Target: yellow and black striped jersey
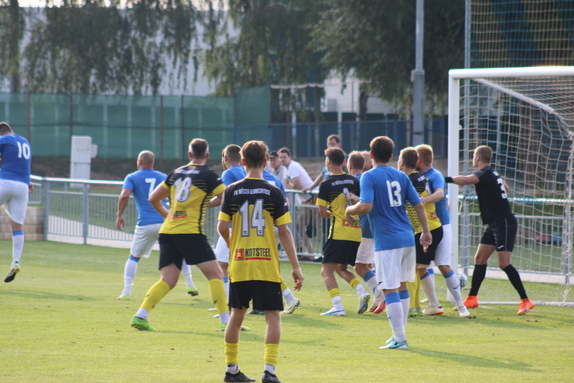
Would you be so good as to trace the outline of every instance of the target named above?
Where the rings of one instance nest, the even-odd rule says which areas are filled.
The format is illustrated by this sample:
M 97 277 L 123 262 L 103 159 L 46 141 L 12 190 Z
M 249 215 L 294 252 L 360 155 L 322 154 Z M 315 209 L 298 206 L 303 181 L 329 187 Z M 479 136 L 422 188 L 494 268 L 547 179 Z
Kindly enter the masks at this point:
M 358 217 L 353 221 L 349 221 L 345 215 L 345 209 L 349 204 L 346 197 L 350 192 L 360 197 L 360 191 L 359 180 L 354 176 L 347 174 L 332 174 L 320 184 L 319 192 L 316 205 L 329 207 L 331 215 L 328 239 L 353 241 L 360 242 L 362 237 L 360 221 Z
M 285 198 L 281 190 L 262 179 L 254 178 L 246 178 L 230 185 L 226 188 L 218 219 L 227 222 L 231 222 L 231 231 L 229 269 L 230 282 L 237 282 L 254 280 L 274 282 L 281 282 L 277 245 L 274 232 L 274 225 L 282 225 L 290 223 L 291 219 Z
M 170 207 L 169 212 L 162 225 L 159 233 L 170 234 L 203 234 L 202 228 L 204 221 L 205 213 L 213 196 L 220 194 L 225 188 L 219 176 L 206 165 L 196 165 L 191 163 L 174 170 L 169 173 L 165 181 L 160 185 L 170 191 Z
M 426 197 L 430 195 L 430 187 L 427 179 L 421 172 L 414 171 L 408 175 L 419 196 Z M 434 203 L 428 203 L 424 205 L 428 223 L 430 232 L 431 231 L 442 226 L 441 222 L 436 213 L 436 208 Z M 421 233 L 422 229 L 415 210 L 413 206 L 407 201 L 406 208 L 415 234 Z

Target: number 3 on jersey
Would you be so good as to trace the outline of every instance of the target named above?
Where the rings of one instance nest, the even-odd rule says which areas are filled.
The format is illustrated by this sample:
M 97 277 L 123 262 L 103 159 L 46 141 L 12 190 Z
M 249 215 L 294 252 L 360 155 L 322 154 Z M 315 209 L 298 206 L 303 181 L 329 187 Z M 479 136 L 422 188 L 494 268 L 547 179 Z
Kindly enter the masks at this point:
M 398 207 L 402 206 L 402 202 L 401 189 L 400 183 L 397 181 L 392 181 L 392 182 L 387 180 L 386 182 L 387 184 L 387 188 L 390 206 L 391 207 Z
M 250 237 L 250 228 L 256 228 L 258 236 L 264 236 L 265 222 L 263 208 L 263 199 L 257 199 L 254 204 L 250 220 L 249 213 L 249 201 L 246 200 L 241 206 L 239 210 L 241 217 L 241 235 L 244 237 Z

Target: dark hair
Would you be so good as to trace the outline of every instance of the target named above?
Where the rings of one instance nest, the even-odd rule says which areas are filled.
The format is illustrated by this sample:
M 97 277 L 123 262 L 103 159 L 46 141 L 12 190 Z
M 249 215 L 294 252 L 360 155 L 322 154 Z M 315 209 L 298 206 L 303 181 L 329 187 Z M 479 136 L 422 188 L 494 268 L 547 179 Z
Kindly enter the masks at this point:
M 376 162 L 383 163 L 388 163 L 391 159 L 394 148 L 394 143 L 392 139 L 386 136 L 380 136 L 373 139 L 370 144 L 370 149 Z
M 354 169 L 358 170 L 362 170 L 364 167 L 365 159 L 361 152 L 357 151 L 354 151 L 349 154 L 348 162 Z
M 246 167 L 251 168 L 255 168 L 262 167 L 267 156 L 268 149 L 266 144 L 262 141 L 251 140 L 245 143 L 241 149 L 241 155 L 245 162 Z
M 340 144 L 341 143 L 341 139 L 338 135 L 334 134 L 332 134 L 327 137 L 327 142 L 333 139 L 338 143 L 336 144 Z
M 277 158 L 278 156 L 278 155 L 277 151 L 273 151 L 269 152 L 269 157 L 272 158 Z
M 418 161 L 418 154 L 417 150 L 413 147 L 406 147 L 400 151 L 400 158 L 403 162 L 404 166 L 405 166 L 409 169 L 415 169 Z
M 209 146 L 207 141 L 203 139 L 199 138 L 196 138 L 191 141 L 189 145 L 189 151 L 191 152 L 193 157 L 199 159 L 205 158 L 206 155 L 209 151 Z
M 284 153 L 288 155 L 290 157 L 292 157 L 290 150 L 286 147 L 284 147 L 280 149 L 279 148 L 278 153 Z
M 338 166 L 342 165 L 344 163 L 345 159 L 345 154 L 342 149 L 334 147 L 327 148 L 324 152 L 326 156 L 333 165 Z
M 241 147 L 235 144 L 232 144 L 227 146 L 224 150 L 224 156 L 227 156 L 228 160 L 233 163 L 240 163 L 241 159 L 241 153 L 240 155 Z

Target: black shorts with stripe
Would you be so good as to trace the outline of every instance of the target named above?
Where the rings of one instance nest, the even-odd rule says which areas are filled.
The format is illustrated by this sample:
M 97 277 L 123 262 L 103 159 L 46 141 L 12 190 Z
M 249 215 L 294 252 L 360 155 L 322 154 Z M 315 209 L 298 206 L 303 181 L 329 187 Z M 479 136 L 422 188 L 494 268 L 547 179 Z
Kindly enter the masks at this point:
M 338 240 L 328 239 L 324 247 L 324 258 L 322 263 L 334 263 L 354 266 L 359 246 L 360 246 L 360 242 L 351 241 L 345 240 Z
M 277 310 L 281 311 L 284 309 L 283 304 L 283 300 L 281 288 L 281 283 L 255 280 L 251 281 L 234 282 L 230 283 L 229 298 L 229 307 L 238 309 L 249 308 L 250 301 L 252 301 L 254 310 L 262 311 L 269 310 Z
M 194 265 L 209 261 L 216 259 L 213 250 L 209 244 L 205 235 L 201 234 L 170 234 L 160 233 L 158 239 L 160 248 L 159 269 L 174 263 L 181 271 L 183 259 L 190 265 Z
M 428 247 L 426 252 L 424 252 L 423 247 L 420 243 L 420 238 L 422 233 L 415 234 L 416 258 L 416 263 L 423 265 L 430 265 L 430 261 L 434 261 L 437 248 L 441 241 L 443 236 L 443 230 L 441 226 L 433 230 L 431 230 L 432 242 L 430 246 Z
M 494 246 L 496 247 L 496 252 L 512 252 L 514 245 L 517 232 L 517 221 L 515 217 L 508 217 L 496 221 L 489 224 L 485 230 L 480 241 L 480 244 Z

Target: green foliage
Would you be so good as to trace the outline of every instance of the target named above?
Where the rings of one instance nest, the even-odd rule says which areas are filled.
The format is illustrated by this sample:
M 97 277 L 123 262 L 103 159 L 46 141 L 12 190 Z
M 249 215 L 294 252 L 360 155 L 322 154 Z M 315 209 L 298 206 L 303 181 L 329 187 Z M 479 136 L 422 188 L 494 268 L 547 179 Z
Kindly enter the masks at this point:
M 337 70 L 343 77 L 352 70 L 362 80 L 368 81 L 363 88 L 368 92 L 392 103 L 404 110 L 410 101 L 412 91 L 411 72 L 415 63 L 415 1 L 371 0 L 327 0 L 329 7 L 321 13 L 321 18 L 313 32 L 314 41 L 324 54 L 324 65 Z M 442 106 L 446 104 L 448 77 L 448 70 L 454 67 L 463 67 L 463 51 L 464 3 L 441 0 L 426 0 L 425 4 L 424 27 L 424 64 L 427 99 Z
M 45 21 L 39 20 L 33 25 L 30 42 L 25 49 L 25 74 L 29 92 L 97 93 L 130 93 L 138 95 L 148 90 L 156 94 L 169 64 L 177 71 L 177 80 L 186 78 L 186 67 L 193 55 L 192 43 L 197 37 L 196 24 L 197 12 L 192 3 L 186 0 L 147 1 L 128 1 L 129 8 L 121 10 L 116 2 L 108 6 L 105 0 L 88 1 L 83 2 L 65 2 L 62 6 L 45 8 Z
M 23 37 L 25 22 L 19 5 L 18 0 L 0 0 L 0 77 L 9 77 L 11 85 L 11 92 L 20 92 L 20 43 Z
M 193 277 L 201 294 L 193 299 L 185 291 L 183 279 L 150 314 L 150 322 L 159 332 L 141 332 L 129 328 L 129 321 L 139 307 L 147 291 L 158 279 L 156 251 L 151 258 L 140 261 L 130 301 L 116 301 L 123 287 L 122 273 L 129 250 L 45 242 L 26 242 L 22 263 L 22 271 L 12 283 L 0 286 L 2 313 L 0 339 L 0 381 L 24 383 L 33 382 L 220 382 L 224 374 L 223 335 L 218 329 L 218 322 L 207 309 L 212 306 L 209 296 L 208 284 L 197 268 L 193 266 Z M 292 315 L 282 316 L 282 336 L 277 374 L 284 382 L 337 382 L 426 381 L 438 379 L 461 382 L 489 381 L 496 382 L 566 382 L 571 380 L 574 337 L 573 308 L 539 306 L 524 316 L 515 315 L 517 308 L 510 306 L 489 306 L 471 310 L 472 318 L 462 319 L 447 307 L 443 316 L 409 318 L 407 329 L 410 349 L 406 351 L 379 350 L 391 332 L 386 315 L 355 314 L 356 294 L 347 284 L 339 281 L 343 302 L 347 309 L 347 317 L 327 317 L 318 315 L 332 305 L 321 277 L 319 264 L 303 264 L 305 280 L 302 292 L 296 293 L 303 306 Z M 239 361 L 241 368 L 248 376 L 259 379 L 263 369 L 263 347 L 266 323 L 262 316 L 247 316 L 245 324 L 253 330 L 241 334 Z M 11 240 L 0 240 L 0 263 L 7 271 L 11 250 Z M 288 264 L 282 262 L 283 276 L 290 285 Z M 445 292 L 444 283 L 437 277 L 437 291 Z M 507 281 L 505 287 L 512 288 Z
M 215 94 L 219 96 L 235 95 L 239 87 L 258 87 L 268 85 L 287 85 L 323 82 L 329 69 L 322 65 L 320 52 L 313 47 L 311 32 L 323 7 L 323 1 L 281 0 L 230 0 L 228 14 L 211 11 L 206 21 L 206 40 L 208 47 L 203 54 L 204 72 L 208 79 L 216 84 Z M 324 91 L 316 88 L 311 89 L 275 91 L 271 93 L 271 103 L 283 110 L 299 110 L 299 121 L 308 119 L 310 111 L 319 112 L 319 101 Z M 238 36 L 229 33 L 230 29 L 238 31 Z

